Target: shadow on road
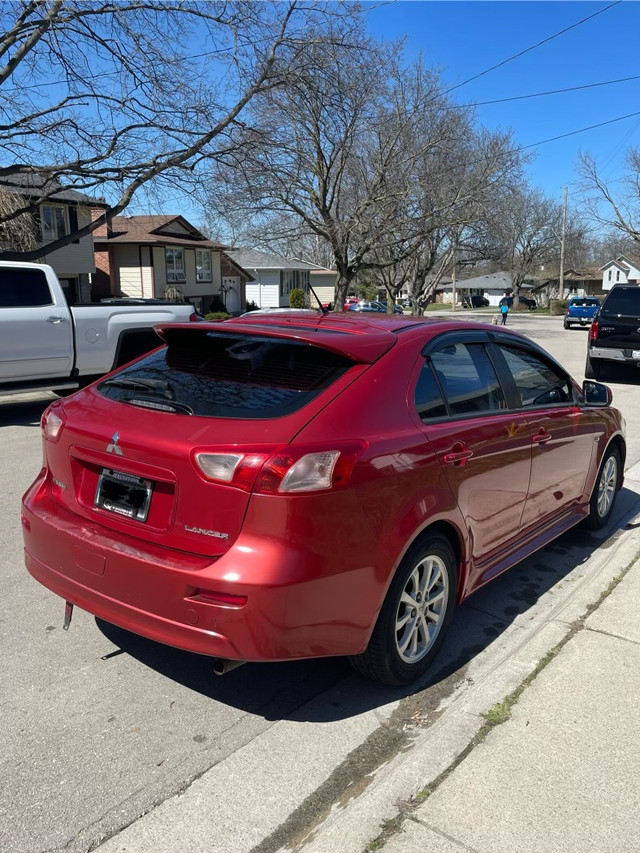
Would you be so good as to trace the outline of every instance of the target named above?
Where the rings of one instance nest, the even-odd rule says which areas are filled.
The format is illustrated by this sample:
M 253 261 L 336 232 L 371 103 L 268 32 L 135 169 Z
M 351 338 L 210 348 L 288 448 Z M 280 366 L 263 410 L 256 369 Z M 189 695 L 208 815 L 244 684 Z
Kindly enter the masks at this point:
M 56 398 L 49 394 L 46 398 L 42 398 L 25 402 L 3 402 L 0 396 L 0 427 L 5 426 L 33 426 L 38 427 L 40 423 L 40 419 L 44 411 Z
M 638 493 L 623 488 L 619 496 L 614 517 L 607 529 L 595 533 L 578 526 L 545 548 L 518 564 L 471 597 L 457 609 L 451 629 L 438 659 L 423 681 L 408 688 L 391 688 L 378 685 L 352 673 L 345 658 L 331 658 L 281 663 L 249 663 L 221 677 L 214 676 L 210 658 L 161 645 L 97 619 L 98 628 L 119 649 L 164 676 L 204 696 L 269 720 L 288 719 L 310 722 L 332 721 L 347 718 L 403 697 L 428 692 L 438 699 L 452 691 L 464 677 L 468 664 L 502 635 L 515 619 L 539 606 L 540 600 L 558 584 L 578 582 L 581 568 L 597 548 L 609 549 L 626 527 L 626 521 L 638 504 Z M 337 684 L 339 688 L 323 702 L 311 701 Z M 544 606 L 548 609 L 554 605 L 547 597 Z

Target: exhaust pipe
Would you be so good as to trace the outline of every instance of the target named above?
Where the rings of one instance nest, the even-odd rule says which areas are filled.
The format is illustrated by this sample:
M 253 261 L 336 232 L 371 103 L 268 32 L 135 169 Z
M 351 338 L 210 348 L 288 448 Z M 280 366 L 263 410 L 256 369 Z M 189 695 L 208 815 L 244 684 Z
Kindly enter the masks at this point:
M 215 658 L 213 662 L 213 670 L 215 675 L 221 676 L 245 664 L 247 661 L 239 660 L 232 660 Z

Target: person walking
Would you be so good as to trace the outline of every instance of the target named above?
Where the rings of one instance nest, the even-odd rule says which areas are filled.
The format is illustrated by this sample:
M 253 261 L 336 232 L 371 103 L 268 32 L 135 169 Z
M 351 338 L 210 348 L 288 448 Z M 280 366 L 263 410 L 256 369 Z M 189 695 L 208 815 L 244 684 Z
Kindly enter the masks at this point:
M 509 311 L 509 307 L 506 301 L 500 305 L 500 310 L 502 318 L 502 326 L 506 325 L 508 312 Z

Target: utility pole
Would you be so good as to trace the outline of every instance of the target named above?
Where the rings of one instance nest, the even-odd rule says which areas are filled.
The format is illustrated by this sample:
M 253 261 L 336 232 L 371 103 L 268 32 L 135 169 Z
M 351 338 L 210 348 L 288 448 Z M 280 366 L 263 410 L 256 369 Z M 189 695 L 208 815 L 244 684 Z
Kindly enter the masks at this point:
M 456 301 L 457 297 L 456 286 L 456 250 L 454 246 L 453 255 L 452 283 L 452 310 L 455 311 L 456 309 Z
M 566 212 L 567 214 L 567 187 L 564 187 L 564 193 L 562 213 L 561 238 L 560 265 L 559 278 L 559 299 L 564 300 L 564 276 L 565 254 Z

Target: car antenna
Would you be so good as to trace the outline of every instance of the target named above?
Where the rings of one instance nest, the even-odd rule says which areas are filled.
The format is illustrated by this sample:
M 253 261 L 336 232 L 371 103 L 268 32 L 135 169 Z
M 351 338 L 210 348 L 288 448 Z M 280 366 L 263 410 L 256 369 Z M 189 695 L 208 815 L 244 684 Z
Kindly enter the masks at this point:
M 309 282 L 309 289 L 318 303 L 320 311 L 324 314 L 329 314 L 329 307 L 325 308 L 319 298 L 315 291 Z

